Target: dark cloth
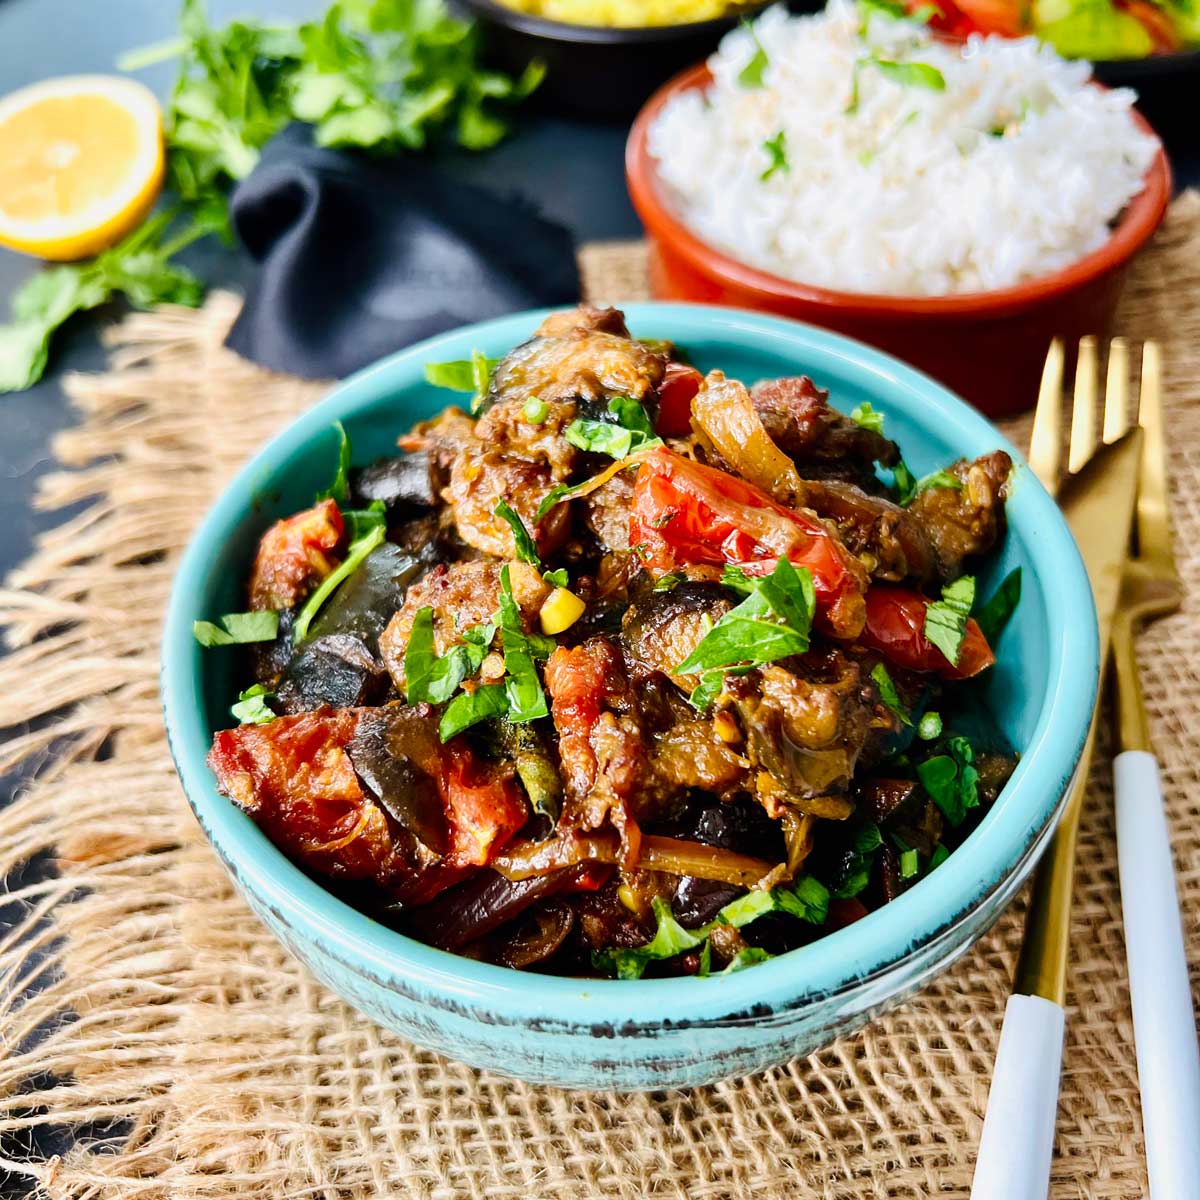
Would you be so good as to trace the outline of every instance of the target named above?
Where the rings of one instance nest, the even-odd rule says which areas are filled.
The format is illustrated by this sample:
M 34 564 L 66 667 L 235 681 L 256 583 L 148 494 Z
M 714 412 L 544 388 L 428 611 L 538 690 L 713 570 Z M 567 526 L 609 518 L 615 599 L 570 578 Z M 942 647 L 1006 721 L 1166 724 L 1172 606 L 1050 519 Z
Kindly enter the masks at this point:
M 231 203 L 233 226 L 244 247 L 262 266 L 226 343 L 241 355 L 277 370 L 308 377 L 341 377 L 421 338 L 522 309 L 573 303 L 579 298 L 579 280 L 572 237 L 564 227 L 538 216 L 525 202 L 454 180 L 438 169 L 436 156 L 413 154 L 376 162 L 356 154 L 313 147 L 303 127 L 293 127 L 269 143 L 258 166 L 234 191 Z

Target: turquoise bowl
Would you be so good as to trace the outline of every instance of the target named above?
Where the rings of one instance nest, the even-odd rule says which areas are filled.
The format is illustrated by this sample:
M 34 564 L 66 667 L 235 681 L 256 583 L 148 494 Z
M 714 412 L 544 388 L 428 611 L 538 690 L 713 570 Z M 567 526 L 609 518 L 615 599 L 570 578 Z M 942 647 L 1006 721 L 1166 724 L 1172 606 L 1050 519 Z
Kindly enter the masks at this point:
M 170 602 L 163 647 L 162 691 L 167 730 L 180 777 L 197 818 L 240 891 L 276 936 L 324 983 L 363 1013 L 419 1045 L 473 1065 L 534 1082 L 571 1088 L 641 1090 L 695 1086 L 756 1071 L 818 1048 L 911 993 L 956 959 L 993 923 L 1029 873 L 1052 830 L 1078 762 L 1096 695 L 1098 663 L 1095 616 L 1085 571 L 1060 511 L 1024 465 L 1018 467 L 1008 507 L 1011 532 L 980 584 L 985 591 L 1019 563 L 1025 591 L 988 682 L 988 701 L 1000 730 L 1023 757 L 1009 783 L 974 833 L 940 868 L 886 907 L 810 945 L 727 977 L 616 981 L 530 975 L 444 953 L 386 928 L 339 901 L 291 863 L 218 791 L 204 761 L 214 731 L 232 723 L 227 710 L 237 691 L 230 653 L 196 645 L 191 622 L 244 607 L 242 587 L 257 539 L 270 521 L 308 505 L 315 491 L 327 485 L 336 455 L 335 419 L 346 424 L 359 462 L 389 453 L 399 433 L 444 405 L 448 395 L 424 383 L 424 363 L 466 358 L 476 347 L 495 357 L 528 337 L 545 314 L 526 312 L 445 335 L 392 356 L 348 380 L 274 439 L 244 468 L 207 516 L 181 562 Z M 1001 447 L 1018 457 L 995 428 L 940 385 L 883 353 L 830 333 L 777 318 L 703 306 L 633 303 L 626 311 L 637 336 L 673 339 L 705 370 L 716 367 L 747 381 L 786 374 L 810 373 L 845 411 L 866 400 L 887 415 L 889 429 L 917 473 Z

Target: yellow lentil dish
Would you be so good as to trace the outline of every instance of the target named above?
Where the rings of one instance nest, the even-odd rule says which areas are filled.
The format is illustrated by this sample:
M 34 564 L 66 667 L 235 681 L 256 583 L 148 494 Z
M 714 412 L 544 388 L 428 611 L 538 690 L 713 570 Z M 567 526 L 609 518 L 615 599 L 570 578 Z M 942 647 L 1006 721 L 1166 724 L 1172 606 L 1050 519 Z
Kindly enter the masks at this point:
M 727 15 L 746 6 L 727 0 L 498 0 L 506 7 L 550 20 L 581 26 L 630 28 L 675 25 L 709 20 Z

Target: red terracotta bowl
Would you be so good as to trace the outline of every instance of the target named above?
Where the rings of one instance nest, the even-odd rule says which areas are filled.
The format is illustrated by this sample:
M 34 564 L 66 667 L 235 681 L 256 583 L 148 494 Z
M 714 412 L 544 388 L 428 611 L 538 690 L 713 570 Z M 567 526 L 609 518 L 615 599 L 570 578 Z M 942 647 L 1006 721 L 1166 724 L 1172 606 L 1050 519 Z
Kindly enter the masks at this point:
M 847 334 L 896 355 L 942 381 L 991 417 L 1028 409 L 1034 402 L 1046 350 L 1053 336 L 1062 336 L 1069 344 L 1086 334 L 1105 334 L 1110 326 L 1130 262 L 1162 222 L 1172 191 L 1171 169 L 1161 146 L 1148 172 L 1143 191 L 1130 202 L 1105 245 L 1065 269 L 1005 289 L 940 297 L 909 297 L 840 292 L 791 281 L 747 265 L 702 241 L 672 212 L 647 147 L 649 128 L 667 101 L 682 90 L 707 87 L 712 77 L 703 63 L 675 77 L 654 94 L 633 124 L 626 152 L 627 181 L 632 201 L 647 231 L 650 244 L 650 283 L 655 298 L 694 301 L 772 312 Z M 1141 131 L 1155 136 L 1141 115 L 1132 113 Z

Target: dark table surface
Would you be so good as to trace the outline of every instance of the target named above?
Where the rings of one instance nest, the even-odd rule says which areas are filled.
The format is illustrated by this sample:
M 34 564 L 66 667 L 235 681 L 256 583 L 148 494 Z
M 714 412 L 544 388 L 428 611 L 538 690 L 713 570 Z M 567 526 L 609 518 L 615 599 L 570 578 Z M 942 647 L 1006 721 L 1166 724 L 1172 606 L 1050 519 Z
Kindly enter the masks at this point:
M 572 229 L 579 241 L 637 236 L 641 231 L 625 192 L 623 168 L 625 129 L 529 114 L 522 117 L 517 136 L 487 154 L 459 156 L 454 165 L 466 178 L 486 176 L 490 185 L 511 188 Z M 171 36 L 176 32 L 177 4 L 163 0 L 0 0 L 0 94 L 42 78 L 66 73 L 111 72 L 121 52 Z M 40 384 L 24 393 L 0 397 L 0 577 L 28 555 L 36 532 L 61 522 L 62 514 L 34 514 L 29 504 L 38 476 L 53 467 L 48 439 L 74 419 L 60 388 L 65 372 L 101 370 L 105 359 L 96 334 L 122 311 L 115 306 L 73 320 L 54 343 L 50 370 Z M 188 250 L 183 261 L 214 286 L 241 287 L 249 267 L 237 255 L 209 240 Z M 211 18 L 217 23 L 248 12 L 279 19 L 303 19 L 326 7 L 324 0 L 207 0 Z M 4 319 L 10 294 L 39 264 L 0 249 L 0 319 Z M 1200 183 L 1200 135 L 1189 129 L 1194 145 L 1171 144 L 1179 186 Z M 162 96 L 174 78 L 174 64 L 164 63 L 139 76 Z

